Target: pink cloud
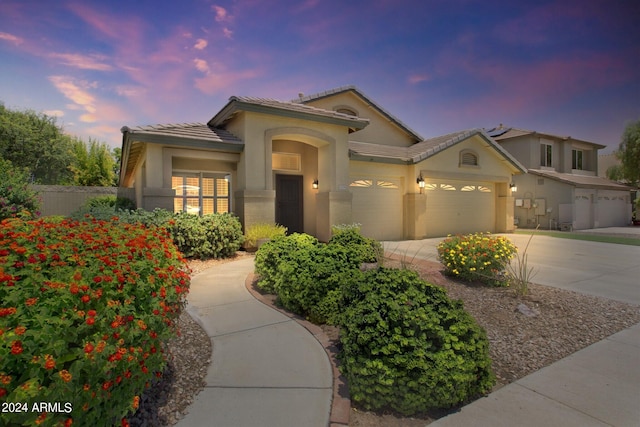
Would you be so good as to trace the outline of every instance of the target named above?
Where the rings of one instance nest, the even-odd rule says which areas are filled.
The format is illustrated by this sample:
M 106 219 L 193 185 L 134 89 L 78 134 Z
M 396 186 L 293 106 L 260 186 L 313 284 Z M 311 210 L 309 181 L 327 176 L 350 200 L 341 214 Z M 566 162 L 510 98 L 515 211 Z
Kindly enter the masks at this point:
M 79 106 L 80 106 L 89 113 L 94 113 L 96 110 L 94 105 L 95 103 L 95 97 L 86 90 L 93 86 L 92 84 L 85 82 L 76 82 L 72 77 L 66 76 L 52 76 L 48 78 L 58 90 L 67 98 Z
M 193 47 L 198 50 L 202 50 L 206 48 L 208 44 L 208 43 L 206 40 L 202 39 L 197 39 L 196 42 Z
M 226 9 L 222 7 L 217 5 L 213 5 L 212 8 L 215 12 L 215 21 L 218 22 L 228 22 L 232 20 L 232 18 L 228 13 Z
M 8 33 L 2 32 L 0 32 L 0 40 L 4 40 L 16 44 L 14 45 L 19 45 L 23 43 L 25 41 L 22 38 Z
M 64 65 L 70 66 L 75 68 L 102 71 L 112 71 L 114 67 L 106 63 L 107 57 L 103 55 L 91 55 L 73 54 L 69 53 L 65 54 L 61 53 L 52 53 L 47 56 L 59 61 Z
M 202 92 L 208 95 L 212 95 L 224 91 L 228 91 L 230 87 L 235 85 L 240 82 L 250 80 L 257 77 L 261 74 L 258 70 L 246 70 L 244 71 L 220 72 L 219 73 L 213 72 L 204 77 L 195 79 L 195 87 Z
M 207 61 L 197 58 L 195 60 L 194 58 L 194 63 L 197 70 L 205 74 L 209 74 L 210 70 L 209 66 L 207 62 Z
M 408 82 L 411 84 L 416 84 L 430 80 L 430 77 L 426 74 L 413 74 L 408 77 Z

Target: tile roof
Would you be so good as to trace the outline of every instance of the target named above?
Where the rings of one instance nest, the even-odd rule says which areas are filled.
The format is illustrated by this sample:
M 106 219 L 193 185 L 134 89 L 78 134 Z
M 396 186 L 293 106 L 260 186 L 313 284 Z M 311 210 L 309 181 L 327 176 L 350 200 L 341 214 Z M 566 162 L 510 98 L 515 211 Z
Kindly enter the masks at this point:
M 579 139 L 568 136 L 555 135 L 546 133 L 509 127 L 505 127 L 501 125 L 500 126 L 487 130 L 487 134 L 494 138 L 496 141 L 528 135 L 536 135 L 542 137 L 563 140 L 571 140 L 582 143 L 593 145 L 600 149 L 605 148 L 606 146 L 589 141 Z
M 341 93 L 351 91 L 361 98 L 367 103 L 372 106 L 394 123 L 417 140 L 420 141 L 424 139 L 422 136 L 408 126 L 403 122 L 370 98 L 354 85 L 347 85 L 310 95 L 300 97 L 291 101 L 291 102 L 304 104 Z
M 350 155 L 353 157 L 367 158 L 371 160 L 376 159 L 380 161 L 390 160 L 400 163 L 412 164 L 417 163 L 434 155 L 456 144 L 476 135 L 481 136 L 486 142 L 503 156 L 514 166 L 523 172 L 527 170 L 512 156 L 491 138 L 482 129 L 470 129 L 440 136 L 424 140 L 411 146 L 407 147 L 388 146 L 362 142 L 350 141 L 349 146 Z
M 241 96 L 231 96 L 226 106 L 210 120 L 208 124 L 214 126 L 222 126 L 238 111 L 252 111 L 269 113 L 273 113 L 279 111 L 288 116 L 311 119 L 315 118 L 324 121 L 336 122 L 347 125 L 355 129 L 361 129 L 369 124 L 369 120 L 334 111 L 314 107 L 294 102 L 280 101 L 275 99 Z
M 197 140 L 239 145 L 243 145 L 243 141 L 224 129 L 214 128 L 202 123 L 184 123 L 182 124 L 162 124 L 146 126 L 138 126 L 130 128 L 126 126 L 121 129 L 122 133 L 127 133 L 138 136 L 153 136 L 177 138 Z
M 572 185 L 579 188 L 594 188 L 614 190 L 628 191 L 632 188 L 609 180 L 602 177 L 596 176 L 572 174 L 553 171 L 534 169 L 528 169 L 531 174 L 547 178 Z

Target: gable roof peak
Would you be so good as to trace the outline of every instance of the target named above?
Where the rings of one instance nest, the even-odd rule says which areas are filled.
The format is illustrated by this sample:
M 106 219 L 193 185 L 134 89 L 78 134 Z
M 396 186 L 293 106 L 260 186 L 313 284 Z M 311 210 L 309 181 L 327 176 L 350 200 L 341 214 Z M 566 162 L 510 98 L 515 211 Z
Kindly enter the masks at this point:
M 420 134 L 415 131 L 368 96 L 355 85 L 347 85 L 314 94 L 300 97 L 291 101 L 293 103 L 306 104 L 310 102 L 346 92 L 352 92 L 363 101 L 368 104 L 393 123 L 413 138 L 417 142 L 421 141 L 424 139 Z

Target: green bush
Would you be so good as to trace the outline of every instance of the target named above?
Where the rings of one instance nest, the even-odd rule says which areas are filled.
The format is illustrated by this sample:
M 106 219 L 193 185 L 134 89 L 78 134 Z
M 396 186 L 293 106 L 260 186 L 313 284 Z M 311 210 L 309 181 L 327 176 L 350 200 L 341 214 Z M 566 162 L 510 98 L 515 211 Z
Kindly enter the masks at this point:
M 262 245 L 256 254 L 255 261 L 255 272 L 259 276 L 258 287 L 266 292 L 275 293 L 275 284 L 278 279 L 280 265 L 286 263 L 296 252 L 319 244 L 317 239 L 307 234 L 296 233 L 286 236 L 277 236 L 272 240 Z
M 135 203 L 131 200 L 127 198 L 119 197 L 112 195 L 107 195 L 90 198 L 86 201 L 81 209 L 85 209 L 87 213 L 91 213 L 91 209 L 109 208 L 113 211 L 123 210 L 127 211 L 131 210 L 135 210 Z
M 32 191 L 28 186 L 29 178 L 27 171 L 20 168 L 14 167 L 10 161 L 0 158 L 0 221 L 6 218 L 15 217 L 21 217 L 25 219 L 29 219 L 38 216 L 39 202 L 36 192 Z
M 383 253 L 382 246 L 379 242 L 374 239 L 364 237 L 360 233 L 359 228 L 351 226 L 353 227 L 333 228 L 334 233 L 329 242 L 332 245 L 340 245 L 349 248 L 354 256 L 358 258 L 359 263 L 370 263 L 377 262 Z
M 341 369 L 348 381 L 352 399 L 369 410 L 390 409 L 409 415 L 435 408 L 448 408 L 489 391 L 496 380 L 490 370 L 491 363 L 488 353 L 488 341 L 484 331 L 464 309 L 461 302 L 450 300 L 442 289 L 422 281 L 414 271 L 381 268 L 365 273 L 363 279 L 344 289 L 344 313 L 341 326 Z
M 328 320 L 333 324 L 337 319 L 332 316 L 327 316 L 327 308 L 337 301 L 336 294 L 331 293 L 351 284 L 354 280 L 358 280 L 361 273 L 359 269 L 361 263 L 359 259 L 353 256 L 354 250 L 340 245 L 322 244 L 300 249 L 294 252 L 279 266 L 274 285 L 274 289 L 279 301 L 284 307 L 293 312 L 307 317 L 313 312 L 313 320 L 319 323 L 324 323 Z
M 445 274 L 469 281 L 475 280 L 493 285 L 505 285 L 509 282 L 505 280 L 507 266 L 518 250 L 508 238 L 500 236 L 492 236 L 488 233 L 475 233 L 475 234 L 451 236 L 441 242 L 437 248 L 439 261 L 445 266 Z
M 168 229 L 178 249 L 188 258 L 223 258 L 232 256 L 240 247 L 243 241 L 243 236 L 240 221 L 233 215 L 228 213 L 199 216 L 181 212 L 174 215 L 173 219 L 169 221 Z
M 30 221 L 7 219 L 0 224 L 0 401 L 27 404 L 28 411 L 0 412 L 0 425 L 55 425 L 110 426 L 124 424 L 123 418 L 135 412 L 144 390 L 156 376 L 161 376 L 166 364 L 163 348 L 167 340 L 175 335 L 175 321 L 182 308 L 190 284 L 185 262 L 165 232 L 133 224 L 101 221 L 46 220 Z M 61 402 L 63 411 L 44 412 L 32 410 L 36 402 Z

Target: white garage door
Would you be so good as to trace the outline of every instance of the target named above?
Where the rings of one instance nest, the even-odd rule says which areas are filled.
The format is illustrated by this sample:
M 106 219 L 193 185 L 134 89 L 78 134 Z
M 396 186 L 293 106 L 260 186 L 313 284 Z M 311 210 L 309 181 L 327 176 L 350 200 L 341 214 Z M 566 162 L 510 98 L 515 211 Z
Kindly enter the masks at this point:
M 629 195 L 627 192 L 611 191 L 602 191 L 598 190 L 598 200 L 596 209 L 597 213 L 597 227 L 617 227 L 629 225 L 629 217 L 631 210 L 629 199 Z
M 353 195 L 352 204 L 352 217 L 354 222 L 361 224 L 361 232 L 365 236 L 381 240 L 399 240 L 403 238 L 403 208 L 402 191 L 399 179 L 355 178 L 351 180 L 350 189 Z
M 494 184 L 490 182 L 479 182 L 469 181 L 425 179 L 425 192 L 427 200 L 426 216 L 427 226 L 427 236 L 432 237 L 445 236 L 449 234 L 464 234 L 478 232 L 495 232 L 495 191 Z
M 574 229 L 579 230 L 593 228 L 593 216 L 592 201 L 594 197 L 592 190 L 585 190 L 575 189 L 575 199 L 574 203 L 575 207 L 575 218 Z

